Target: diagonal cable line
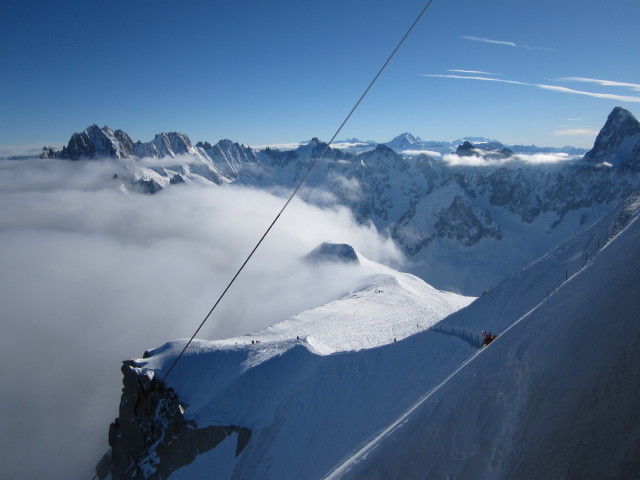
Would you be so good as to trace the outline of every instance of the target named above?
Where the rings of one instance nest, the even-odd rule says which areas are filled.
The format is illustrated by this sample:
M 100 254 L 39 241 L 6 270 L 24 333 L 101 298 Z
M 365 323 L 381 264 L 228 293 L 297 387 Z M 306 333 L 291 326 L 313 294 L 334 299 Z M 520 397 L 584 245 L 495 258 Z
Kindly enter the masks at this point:
M 179 354 L 174 360 L 162 378 L 162 382 L 165 381 L 194 339 L 233 284 L 281 216 L 316 166 L 323 157 L 340 132 L 356 110 L 398 51 L 433 2 L 433 0 L 427 2 L 397 45 L 349 112 L 322 151 L 312 163 L 304 176 L 298 184 L 274 219 L 249 254 L 226 287 Z
M 428 0 L 402 38 L 349 112 L 322 151 L 312 163 L 303 177 L 289 197 L 281 209 L 235 274 L 225 288 L 193 334 L 163 376 L 161 381 L 164 383 L 197 335 L 240 274 L 281 216 L 316 166 L 320 161 L 343 128 L 396 54 L 410 34 L 432 4 L 433 0 Z M 96 470 L 93 480 L 97 478 L 100 472 Z

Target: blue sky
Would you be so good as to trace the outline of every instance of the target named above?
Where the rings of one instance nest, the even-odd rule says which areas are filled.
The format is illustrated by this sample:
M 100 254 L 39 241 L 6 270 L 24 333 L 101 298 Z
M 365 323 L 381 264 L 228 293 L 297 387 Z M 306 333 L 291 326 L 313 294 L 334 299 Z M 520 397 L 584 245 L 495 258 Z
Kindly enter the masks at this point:
M 327 141 L 423 6 L 423 1 L 337 0 L 208 1 L 118 0 L 112 2 L 3 0 L 0 10 L 0 92 L 0 150 L 8 151 L 49 144 L 61 147 L 73 133 L 95 123 L 125 130 L 134 140 L 149 141 L 160 131 L 181 131 L 195 141 L 227 138 L 246 144 L 293 142 L 317 136 Z M 531 2 L 500 0 L 436 0 L 340 136 L 385 141 L 406 130 L 427 140 L 451 140 L 464 136 L 486 136 L 511 144 L 590 146 L 613 106 L 621 105 L 640 117 L 640 1 L 542 0 Z

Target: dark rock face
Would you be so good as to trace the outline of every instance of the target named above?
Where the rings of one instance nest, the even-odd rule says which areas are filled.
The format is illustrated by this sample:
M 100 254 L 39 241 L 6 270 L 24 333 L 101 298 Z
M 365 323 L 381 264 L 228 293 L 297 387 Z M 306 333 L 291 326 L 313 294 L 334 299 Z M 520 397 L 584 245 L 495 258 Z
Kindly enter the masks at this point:
M 119 410 L 119 416 L 109 428 L 109 443 L 111 450 L 96 467 L 99 477 L 104 479 L 109 473 L 114 480 L 125 479 L 166 479 L 177 469 L 191 463 L 197 455 L 213 449 L 230 435 L 237 434 L 236 457 L 241 454 L 251 438 L 252 430 L 237 426 L 210 426 L 198 429 L 195 422 L 186 420 L 183 415 L 184 409 L 174 391 L 166 386 L 149 371 L 141 371 L 133 361 L 125 361 L 122 367 L 124 388 Z
M 314 263 L 327 261 L 332 262 L 349 263 L 358 264 L 359 262 L 358 256 L 352 246 L 347 244 L 336 244 L 324 242 L 309 253 L 305 258 L 306 260 Z
M 437 220 L 434 225 L 440 237 L 448 238 L 457 240 L 462 246 L 469 247 L 477 243 L 484 237 L 492 237 L 497 239 L 501 238 L 500 229 L 493 221 L 488 211 L 486 211 L 479 217 L 475 215 L 471 206 L 467 204 L 461 196 L 456 196 L 448 208 L 440 212 Z
M 475 151 L 475 147 L 470 142 L 466 141 L 463 144 L 458 146 L 455 153 L 459 156 L 473 156 L 478 154 Z
M 139 191 L 146 194 L 153 194 L 157 193 L 163 189 L 162 186 L 152 179 L 144 180 L 146 179 L 141 179 L 134 182 L 138 187 Z M 171 180 L 173 180 L 174 176 Z M 180 175 L 175 175 L 178 176 Z
M 606 161 L 616 163 L 620 162 L 627 166 L 634 165 L 637 167 L 640 162 L 640 124 L 631 113 L 620 107 L 616 107 L 609 115 L 605 124 L 599 133 L 595 141 L 593 149 L 585 154 L 584 160 L 588 162 L 595 163 Z
M 171 176 L 170 183 L 171 185 L 184 184 L 185 182 L 184 178 L 179 174 L 177 174 L 172 177 Z

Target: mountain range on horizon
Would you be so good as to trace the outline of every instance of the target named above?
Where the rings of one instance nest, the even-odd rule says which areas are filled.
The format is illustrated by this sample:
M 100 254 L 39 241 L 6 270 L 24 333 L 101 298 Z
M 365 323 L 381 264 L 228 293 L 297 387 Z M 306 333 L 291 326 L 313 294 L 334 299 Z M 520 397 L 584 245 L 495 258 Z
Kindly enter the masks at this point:
M 159 134 L 149 143 L 135 142 L 124 132 L 94 125 L 74 135 L 62 152 L 44 151 L 45 155 L 73 160 L 109 158 L 114 161 L 114 182 L 126 189 L 146 193 L 154 193 L 186 183 L 217 186 L 240 185 L 275 191 L 291 191 L 323 150 L 326 154 L 300 193 L 303 199 L 321 206 L 347 206 L 360 224 L 373 223 L 380 232 L 386 232 L 401 248 L 408 260 L 404 268 L 440 288 L 470 295 L 478 295 L 492 288 L 522 265 L 533 260 L 595 220 L 640 185 L 640 123 L 626 110 L 618 106 L 611 112 L 591 150 L 583 156 L 542 151 L 537 147 L 518 153 L 519 147 L 508 147 L 494 140 L 465 140 L 454 149 L 450 144 L 438 146 L 407 134 L 359 153 L 332 147 L 316 138 L 292 151 L 269 148 L 258 150 L 225 139 L 213 145 L 206 142 L 193 145 L 187 136 L 179 133 Z M 417 151 L 419 144 L 428 149 L 442 148 L 451 153 L 438 155 L 434 150 Z M 316 190 L 327 193 L 319 201 Z M 530 245 L 527 249 L 520 248 L 524 241 Z
M 163 132 L 155 135 L 153 140 L 149 142 L 133 141 L 127 133 L 119 129 L 114 131 L 106 125 L 101 127 L 94 123 L 81 132 L 72 134 L 68 144 L 60 150 L 52 146 L 44 146 L 40 158 L 57 158 L 74 160 L 96 158 L 126 158 L 130 157 L 155 158 L 171 157 L 182 154 L 193 154 L 193 143 L 186 134 L 177 132 Z M 583 155 L 588 149 L 569 146 L 559 147 L 540 147 L 533 145 L 505 145 L 497 140 L 483 137 L 464 137 L 450 141 L 425 141 L 408 132 L 403 132 L 387 142 L 382 143 L 371 140 L 363 141 L 356 138 L 336 140 L 332 143 L 334 148 L 353 153 L 360 153 L 373 149 L 378 145 L 383 144 L 399 153 L 417 154 L 421 152 L 429 152 L 433 154 L 441 154 L 454 153 L 457 147 L 466 142 L 471 142 L 484 150 L 509 148 L 516 153 L 566 153 L 572 155 Z M 320 140 L 315 138 L 293 144 L 283 150 L 293 150 Z M 206 150 L 212 148 L 212 143 L 201 140 L 194 145 Z M 268 148 L 282 150 L 282 146 L 247 147 L 257 151 Z M 222 139 L 217 144 L 237 143 L 227 139 Z

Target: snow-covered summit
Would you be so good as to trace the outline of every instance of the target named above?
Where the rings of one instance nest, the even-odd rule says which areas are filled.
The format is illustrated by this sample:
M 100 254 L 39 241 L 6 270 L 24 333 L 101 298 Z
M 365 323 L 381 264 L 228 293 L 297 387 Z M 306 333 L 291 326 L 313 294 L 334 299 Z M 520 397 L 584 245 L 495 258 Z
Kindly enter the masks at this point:
M 112 426 L 109 434 L 112 451 L 100 465 L 113 469 L 114 478 L 127 478 L 137 475 L 166 478 L 175 471 L 175 478 L 195 478 L 201 475 L 196 455 L 211 451 L 214 470 L 223 478 L 228 478 L 237 461 L 266 462 L 272 454 L 249 456 L 247 448 L 269 449 L 274 447 L 282 453 L 288 450 L 300 459 L 308 457 L 310 444 L 305 440 L 292 449 L 303 449 L 298 454 L 291 451 L 298 434 L 283 443 L 292 427 L 305 431 L 318 430 L 319 438 L 325 438 L 341 422 L 329 421 L 327 430 L 309 425 L 325 421 L 324 415 L 311 404 L 317 402 L 324 407 L 341 405 L 342 401 L 336 402 L 340 390 L 323 391 L 322 383 L 336 381 L 342 375 L 330 372 L 334 368 L 342 368 L 332 360 L 338 352 L 376 351 L 381 346 L 394 344 L 425 330 L 449 314 L 469 304 L 473 298 L 436 290 L 416 277 L 392 270 L 358 255 L 360 262 L 341 267 L 352 269 L 356 279 L 350 291 L 330 302 L 302 312 L 258 332 L 225 340 L 195 341 L 176 365 L 165 386 L 158 381 L 185 345 L 185 340 L 174 341 L 144 353 L 144 358 L 126 362 L 123 366 L 125 381 L 119 419 Z M 280 475 L 280 458 L 276 458 L 275 470 L 265 474 L 267 478 L 303 478 L 298 475 Z M 359 426 L 335 445 L 348 444 L 363 434 Z M 313 401 L 308 396 L 310 384 L 317 384 L 322 394 Z M 254 466 L 239 476 L 255 478 Z M 307 410 L 305 421 L 293 410 Z M 332 453 L 330 462 L 320 460 L 325 470 L 335 458 Z M 317 477 L 317 466 L 308 472 L 311 478 Z M 275 434 L 271 442 L 265 438 L 269 432 Z M 126 472 L 132 459 L 136 468 Z M 315 264 L 310 268 L 325 268 L 324 264 Z M 133 404 L 146 406 L 132 410 Z M 237 436 L 244 431 L 242 442 Z M 300 465 L 291 464 L 299 472 Z
M 80 133 L 74 133 L 71 138 L 67 146 L 65 146 L 58 157 L 74 160 L 106 157 L 115 158 L 125 158 L 131 155 L 133 147 L 133 143 L 128 135 L 121 130 L 113 131 L 106 125 L 101 128 L 97 125 L 93 124 Z
M 397 151 L 412 150 L 419 150 L 424 146 L 422 141 L 420 137 L 416 137 L 410 133 L 406 132 L 397 136 L 390 141 L 385 144 L 387 146 L 392 149 Z

